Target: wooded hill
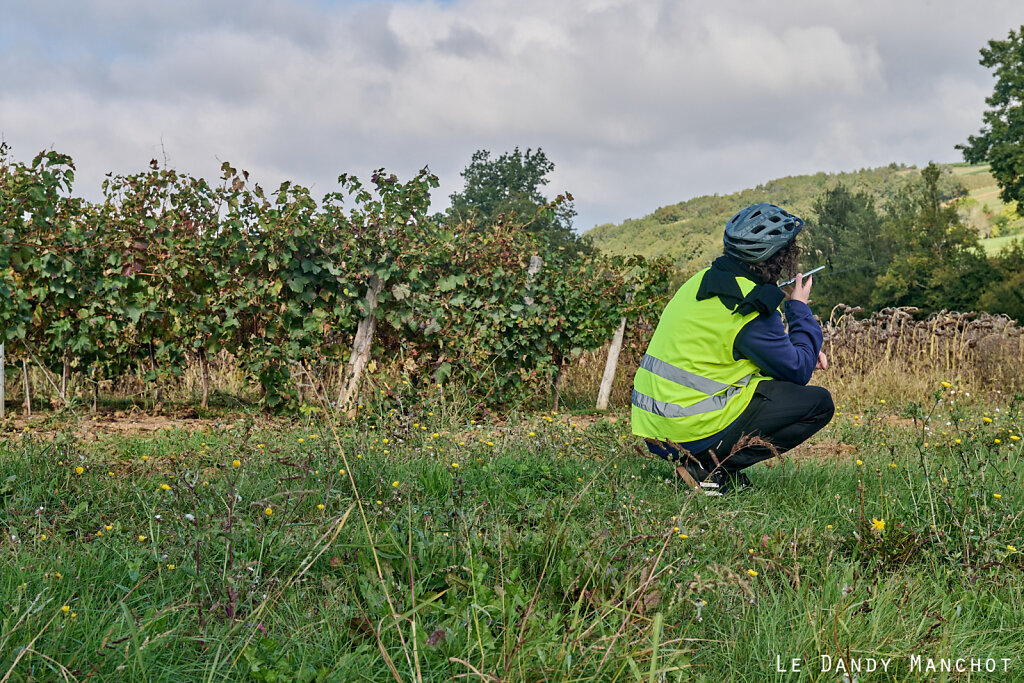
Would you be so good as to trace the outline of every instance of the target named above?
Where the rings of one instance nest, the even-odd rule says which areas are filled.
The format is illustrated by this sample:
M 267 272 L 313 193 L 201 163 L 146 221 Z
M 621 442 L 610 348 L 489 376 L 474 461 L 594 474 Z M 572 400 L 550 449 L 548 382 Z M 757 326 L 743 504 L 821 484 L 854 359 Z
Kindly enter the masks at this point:
M 605 224 L 597 226 L 585 234 L 596 246 L 607 253 L 652 256 L 664 255 L 672 259 L 680 279 L 704 267 L 721 252 L 721 237 L 726 221 L 740 208 L 758 202 L 768 202 L 779 205 L 807 220 L 812 227 L 816 223 L 815 204 L 827 190 L 843 185 L 854 194 L 864 193 L 874 198 L 877 207 L 881 208 L 920 181 L 922 173 L 916 167 L 893 163 L 885 167 L 833 174 L 826 173 L 792 176 L 771 180 L 756 187 L 725 195 L 702 196 L 660 208 L 643 218 L 627 220 L 620 224 Z M 959 197 L 959 214 L 965 223 L 978 229 L 984 248 L 990 253 L 1007 245 L 1024 225 L 1024 221 L 1016 216 L 1014 206 L 1004 205 L 999 197 L 999 189 L 987 166 L 941 165 L 940 192 L 945 201 Z

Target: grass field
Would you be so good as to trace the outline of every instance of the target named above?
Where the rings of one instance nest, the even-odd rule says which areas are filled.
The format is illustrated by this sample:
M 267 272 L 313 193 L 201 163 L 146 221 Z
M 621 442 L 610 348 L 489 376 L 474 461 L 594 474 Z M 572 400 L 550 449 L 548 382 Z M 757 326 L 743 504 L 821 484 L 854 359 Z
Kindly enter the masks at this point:
M 0 492 L 5 524 L 0 577 L 0 676 L 7 680 L 322 680 L 839 681 L 847 671 L 859 681 L 967 680 L 966 674 L 936 674 L 943 657 L 996 662 L 992 679 L 1024 679 L 1018 606 L 1024 601 L 1021 434 L 1017 403 L 981 406 L 952 386 L 919 403 L 873 404 L 860 412 L 843 411 L 814 441 L 776 463 L 753 467 L 754 488 L 720 500 L 696 496 L 678 485 L 666 463 L 639 456 L 626 419 L 574 418 L 545 412 L 485 420 L 454 410 L 440 391 L 413 409 L 382 405 L 336 431 L 323 423 L 267 423 L 244 415 L 201 431 L 163 430 L 154 434 L 81 439 L 69 431 L 27 431 L 0 443 Z

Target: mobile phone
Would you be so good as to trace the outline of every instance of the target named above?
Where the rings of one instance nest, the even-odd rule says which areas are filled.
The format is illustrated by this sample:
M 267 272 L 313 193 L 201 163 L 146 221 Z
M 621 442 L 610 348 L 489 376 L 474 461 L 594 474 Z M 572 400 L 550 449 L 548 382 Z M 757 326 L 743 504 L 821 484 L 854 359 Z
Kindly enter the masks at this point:
M 804 277 L 808 276 L 823 270 L 826 266 L 822 265 L 810 271 L 800 274 Z M 778 286 L 781 287 L 793 284 L 796 280 L 796 277 L 779 284 Z

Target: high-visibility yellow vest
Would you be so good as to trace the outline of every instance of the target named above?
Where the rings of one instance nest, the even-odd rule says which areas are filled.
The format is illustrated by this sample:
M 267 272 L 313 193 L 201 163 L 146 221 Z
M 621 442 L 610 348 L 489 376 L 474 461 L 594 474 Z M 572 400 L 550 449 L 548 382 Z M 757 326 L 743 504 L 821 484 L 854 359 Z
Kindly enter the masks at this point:
M 735 421 L 752 400 L 756 385 L 767 378 L 753 362 L 747 359 L 734 360 L 733 343 L 743 327 L 758 315 L 756 311 L 743 315 L 735 314 L 716 296 L 698 301 L 696 295 L 707 269 L 695 275 L 682 285 L 665 309 L 634 379 L 631 415 L 633 434 L 680 443 L 694 441 L 714 435 Z M 743 297 L 756 285 L 746 278 L 736 277 Z

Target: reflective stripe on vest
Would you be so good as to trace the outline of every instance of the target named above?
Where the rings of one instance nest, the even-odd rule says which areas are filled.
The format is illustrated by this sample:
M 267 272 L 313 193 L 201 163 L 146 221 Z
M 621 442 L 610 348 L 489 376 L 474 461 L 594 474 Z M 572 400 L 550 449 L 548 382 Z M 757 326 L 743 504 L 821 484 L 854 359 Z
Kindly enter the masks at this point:
M 731 385 L 718 382 L 695 374 L 656 358 L 646 353 L 641 362 L 640 367 L 662 378 L 708 395 L 709 397 L 687 407 L 657 400 L 634 389 L 632 393 L 632 404 L 641 409 L 660 416 L 671 418 L 686 417 L 722 409 L 732 397 L 739 393 L 754 375 L 747 375 Z
M 686 387 L 708 395 L 718 394 L 728 389 L 730 385 L 717 382 L 677 367 L 654 357 L 646 353 L 641 362 L 640 367 L 658 376 Z M 745 379 L 742 384 L 746 383 Z

